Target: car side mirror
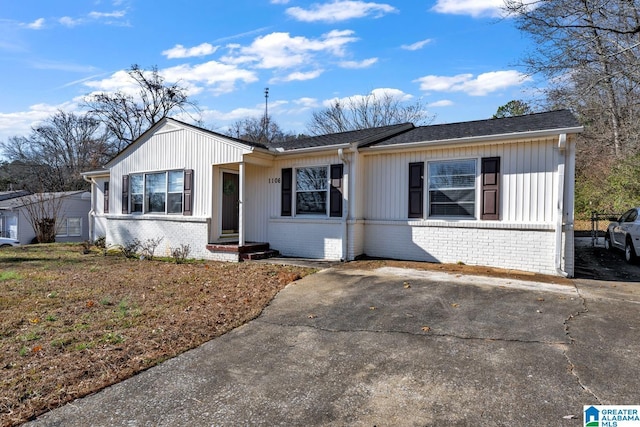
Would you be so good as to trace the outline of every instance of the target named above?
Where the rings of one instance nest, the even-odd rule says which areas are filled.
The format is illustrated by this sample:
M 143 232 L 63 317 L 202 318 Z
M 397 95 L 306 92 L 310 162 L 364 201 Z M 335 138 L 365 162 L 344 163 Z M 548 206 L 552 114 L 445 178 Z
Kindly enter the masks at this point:
M 614 222 L 619 222 L 619 220 L 620 218 L 614 216 L 610 216 L 608 219 L 609 221 Z

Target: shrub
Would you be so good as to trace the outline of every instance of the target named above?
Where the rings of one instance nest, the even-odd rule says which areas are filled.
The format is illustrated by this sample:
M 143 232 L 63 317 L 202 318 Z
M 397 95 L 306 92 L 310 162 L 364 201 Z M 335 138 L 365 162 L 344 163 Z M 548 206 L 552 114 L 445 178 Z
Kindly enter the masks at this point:
M 148 239 L 140 244 L 140 250 L 141 256 L 147 259 L 151 260 L 153 259 L 156 248 L 159 246 L 163 239 L 163 236 L 155 239 Z
M 118 246 L 123 255 L 127 258 L 136 258 L 141 246 L 141 243 L 137 238 L 126 242 L 122 245 Z
M 178 264 L 184 263 L 188 257 L 190 253 L 190 245 L 181 244 L 180 247 L 175 248 L 171 248 L 171 256 L 175 261 Z

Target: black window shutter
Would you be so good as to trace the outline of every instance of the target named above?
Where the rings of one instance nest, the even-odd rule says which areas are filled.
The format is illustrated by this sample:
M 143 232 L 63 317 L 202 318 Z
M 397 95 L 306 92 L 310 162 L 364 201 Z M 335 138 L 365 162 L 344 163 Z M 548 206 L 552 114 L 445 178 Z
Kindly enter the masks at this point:
M 103 213 L 109 213 L 109 182 L 107 181 L 108 182 L 104 182 L 103 191 Z
M 424 162 L 409 163 L 409 172 L 408 217 L 411 218 L 423 218 L 424 173 Z
M 123 175 L 122 178 L 122 213 L 124 214 L 128 214 L 129 212 L 129 175 Z
M 500 157 L 491 157 L 487 158 L 482 158 L 481 170 L 482 178 L 482 201 L 481 220 L 499 220 L 500 190 Z
M 282 169 L 281 176 L 281 216 L 292 216 L 292 168 L 286 168 Z
M 343 164 L 334 164 L 330 166 L 330 217 L 342 217 L 343 205 L 342 185 L 343 179 Z
M 184 197 L 183 208 L 183 216 L 193 216 L 192 200 L 193 194 L 192 195 L 193 181 L 193 169 L 186 169 L 184 172 L 184 184 L 183 193 Z

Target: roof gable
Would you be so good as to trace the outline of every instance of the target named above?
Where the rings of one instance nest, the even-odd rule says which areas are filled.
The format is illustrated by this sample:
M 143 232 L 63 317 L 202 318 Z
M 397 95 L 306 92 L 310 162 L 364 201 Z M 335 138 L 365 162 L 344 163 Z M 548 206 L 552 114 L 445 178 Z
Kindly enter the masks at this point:
M 254 148 L 268 149 L 265 145 L 242 140 L 182 122 L 178 120 L 167 117 L 165 117 L 145 132 L 133 142 L 122 150 L 106 163 L 105 167 L 109 167 L 116 163 L 120 158 L 138 147 L 147 141 L 155 134 L 167 133 L 184 130 L 199 132 L 228 142 L 233 145 L 250 150 Z

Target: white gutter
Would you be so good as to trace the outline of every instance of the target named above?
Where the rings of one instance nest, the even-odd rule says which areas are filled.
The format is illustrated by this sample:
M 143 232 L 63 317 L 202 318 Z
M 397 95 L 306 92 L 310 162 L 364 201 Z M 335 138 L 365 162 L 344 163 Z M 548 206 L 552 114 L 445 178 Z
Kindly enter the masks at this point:
M 568 273 L 562 269 L 562 248 L 563 226 L 564 204 L 564 187 L 565 173 L 566 153 L 567 135 L 564 133 L 559 135 L 558 146 L 558 188 L 555 237 L 556 237 L 555 250 L 555 269 L 558 274 L 564 277 L 568 277 Z
M 349 162 L 344 155 L 343 148 L 338 148 L 338 156 L 345 166 L 346 171 L 343 171 L 343 197 L 346 207 L 343 212 L 342 231 L 342 261 L 348 261 L 348 235 L 349 205 L 350 204 L 349 197 L 349 179 L 350 171 Z

